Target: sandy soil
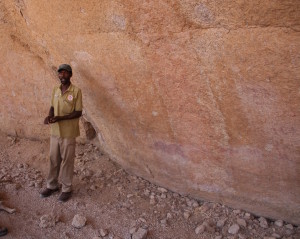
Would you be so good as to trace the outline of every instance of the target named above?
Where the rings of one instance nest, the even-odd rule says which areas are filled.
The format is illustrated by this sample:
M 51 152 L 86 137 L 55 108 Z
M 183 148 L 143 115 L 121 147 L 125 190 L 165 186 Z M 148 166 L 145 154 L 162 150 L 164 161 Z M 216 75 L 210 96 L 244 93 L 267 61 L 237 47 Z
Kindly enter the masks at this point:
M 0 134 L 0 199 L 8 206 L 16 208 L 16 212 L 12 214 L 0 210 L 0 225 L 8 228 L 9 234 L 2 238 L 106 238 L 115 239 L 120 238 L 127 239 L 140 237 L 135 233 L 139 228 L 147 229 L 148 233 L 147 239 L 181 239 L 212 238 L 216 239 L 227 238 L 279 238 L 300 239 L 300 228 L 280 221 L 275 222 L 267 219 L 257 217 L 241 210 L 235 210 L 219 204 L 194 200 L 158 187 L 141 178 L 130 175 L 113 162 L 91 142 L 79 143 L 76 150 L 76 154 L 73 197 L 66 203 L 58 202 L 59 191 L 49 198 L 44 199 L 40 198 L 39 193 L 45 186 L 45 179 L 47 174 L 49 141 L 36 141 L 16 138 Z M 77 213 L 87 218 L 86 226 L 79 229 L 72 227 L 72 220 Z M 40 218 L 46 214 L 53 219 L 52 224 L 41 224 Z M 234 228 L 228 229 L 235 224 L 240 228 L 234 235 L 227 231 L 234 232 Z

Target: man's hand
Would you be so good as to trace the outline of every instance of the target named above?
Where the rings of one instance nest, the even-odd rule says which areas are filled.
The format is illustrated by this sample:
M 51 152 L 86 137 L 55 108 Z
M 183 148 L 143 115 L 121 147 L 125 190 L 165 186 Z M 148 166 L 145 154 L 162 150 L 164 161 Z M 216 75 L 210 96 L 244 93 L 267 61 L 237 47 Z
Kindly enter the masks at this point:
M 49 119 L 49 123 L 55 123 L 63 119 L 62 118 L 61 116 L 54 116 L 56 117 L 52 117 Z
M 50 122 L 50 118 L 52 117 L 48 116 L 44 119 L 44 124 L 49 124 Z
M 68 120 L 78 118 L 82 115 L 82 111 L 73 111 L 71 114 L 62 116 L 53 116 L 54 114 L 54 110 L 52 106 L 50 110 L 50 115 L 45 118 L 44 123 L 45 124 L 50 124 L 55 123 L 62 120 Z
M 44 119 L 44 124 L 48 124 L 51 123 L 51 118 L 55 117 L 54 116 L 54 109 L 55 108 L 51 107 L 50 108 L 48 116 Z

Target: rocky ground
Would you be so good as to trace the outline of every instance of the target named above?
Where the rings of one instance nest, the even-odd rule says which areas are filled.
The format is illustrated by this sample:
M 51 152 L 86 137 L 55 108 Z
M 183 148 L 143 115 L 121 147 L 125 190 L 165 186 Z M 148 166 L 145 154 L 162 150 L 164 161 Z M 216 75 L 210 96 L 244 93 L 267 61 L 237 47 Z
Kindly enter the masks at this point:
M 47 173 L 49 141 L 36 141 L 11 137 L 0 134 L 0 198 L 6 206 L 17 209 L 11 214 L 0 210 L 0 225 L 8 228 L 9 234 L 3 238 L 71 238 L 140 239 L 144 238 L 153 239 L 182 239 L 211 238 L 215 239 L 228 238 L 263 238 L 268 239 L 275 238 L 296 239 L 300 238 L 300 228 L 280 220 L 274 221 L 253 215 L 244 211 L 227 207 L 221 204 L 194 200 L 186 196 L 177 194 L 152 184 L 144 179 L 129 174 L 114 163 L 92 143 L 82 140 L 78 145 L 76 155 L 74 183 L 74 191 L 72 199 L 65 203 L 58 203 L 59 192 L 46 199 L 39 198 L 39 192 L 45 185 L 45 178 Z

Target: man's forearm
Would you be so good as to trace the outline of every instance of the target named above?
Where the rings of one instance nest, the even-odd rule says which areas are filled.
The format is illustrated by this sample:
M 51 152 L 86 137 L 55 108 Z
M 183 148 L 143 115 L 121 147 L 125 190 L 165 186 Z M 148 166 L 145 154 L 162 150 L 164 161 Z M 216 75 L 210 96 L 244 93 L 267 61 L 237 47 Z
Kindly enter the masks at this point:
M 54 107 L 50 107 L 49 113 L 49 117 L 54 117 Z
M 44 120 L 44 124 L 48 124 L 51 123 L 51 118 L 55 117 L 54 116 L 54 108 L 52 107 L 50 107 L 48 115 Z
M 68 120 L 77 118 L 81 117 L 82 113 L 82 111 L 73 111 L 71 114 L 63 116 L 57 116 L 60 118 L 57 120 L 61 121 L 59 120 Z

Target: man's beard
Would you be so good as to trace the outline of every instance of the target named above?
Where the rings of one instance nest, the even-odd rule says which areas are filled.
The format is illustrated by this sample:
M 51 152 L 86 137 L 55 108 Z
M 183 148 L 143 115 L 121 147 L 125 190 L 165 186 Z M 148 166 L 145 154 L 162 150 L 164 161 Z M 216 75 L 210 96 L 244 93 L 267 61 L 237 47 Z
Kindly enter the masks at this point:
M 67 79 L 63 78 L 61 79 L 60 80 L 61 84 L 63 84 L 64 85 L 69 83 L 70 81 L 70 79 Z

